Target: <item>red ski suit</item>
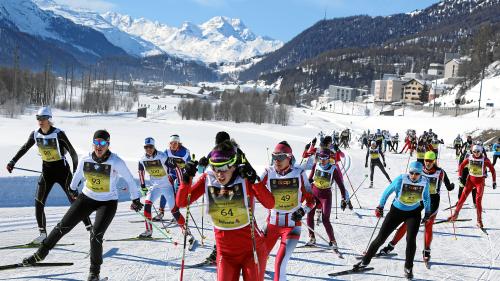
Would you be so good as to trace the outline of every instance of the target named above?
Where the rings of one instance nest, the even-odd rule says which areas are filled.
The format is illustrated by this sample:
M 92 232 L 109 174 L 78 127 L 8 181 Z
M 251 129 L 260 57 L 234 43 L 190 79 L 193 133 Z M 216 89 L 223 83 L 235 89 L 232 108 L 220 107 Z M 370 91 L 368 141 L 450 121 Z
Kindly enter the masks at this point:
M 273 168 L 268 168 L 261 177 L 263 183 L 270 184 L 266 187 L 272 192 L 275 197 L 276 204 L 274 209 L 269 210 L 265 232 L 266 245 L 268 250 L 268 255 L 271 252 L 279 238 L 281 241 L 275 260 L 274 271 L 274 281 L 286 281 L 286 266 L 300 238 L 302 221 L 293 221 L 291 217 L 294 211 L 302 207 L 307 214 L 314 206 L 314 200 L 310 190 L 309 182 L 304 171 L 299 168 L 288 168 L 286 172 L 279 173 Z M 293 181 L 297 184 L 298 189 L 292 190 L 285 188 Z M 278 210 L 283 206 L 286 210 Z M 305 201 L 305 205 L 301 204 Z
M 253 250 L 250 224 L 238 229 L 230 230 L 224 230 L 214 227 L 215 238 L 217 247 L 217 281 L 235 281 L 239 280 L 241 271 L 243 275 L 243 280 L 252 281 L 259 281 L 264 280 L 264 276 L 266 265 L 268 255 L 262 231 L 258 229 L 257 225 L 254 220 L 255 230 L 255 238 L 256 250 L 258 258 L 259 267 L 258 269 L 253 257 Z M 191 203 L 195 201 L 206 193 L 206 184 L 208 184 L 208 177 L 207 172 L 201 175 L 195 184 L 182 182 L 176 196 L 176 203 L 181 208 L 187 206 L 187 196 L 191 192 Z M 250 206 L 252 213 L 255 205 L 255 196 L 263 206 L 268 209 L 274 208 L 275 201 L 273 196 L 262 182 L 251 184 L 248 180 L 244 180 L 248 196 L 250 200 Z M 239 175 L 234 181 L 241 179 Z
M 468 156 L 460 165 L 458 169 L 458 176 L 461 177 L 463 169 L 465 166 L 469 165 L 469 175 L 467 178 L 465 186 L 461 196 L 456 206 L 455 211 L 453 217 L 457 218 L 460 211 L 464 203 L 472 189 L 476 188 L 476 205 L 477 221 L 482 223 L 482 198 L 484 190 L 486 170 L 487 167 L 490 171 L 492 176 L 492 182 L 496 184 L 496 173 L 494 168 L 489 159 L 482 155 L 479 158 L 473 155 Z M 477 165 L 477 168 L 474 168 L 471 164 Z

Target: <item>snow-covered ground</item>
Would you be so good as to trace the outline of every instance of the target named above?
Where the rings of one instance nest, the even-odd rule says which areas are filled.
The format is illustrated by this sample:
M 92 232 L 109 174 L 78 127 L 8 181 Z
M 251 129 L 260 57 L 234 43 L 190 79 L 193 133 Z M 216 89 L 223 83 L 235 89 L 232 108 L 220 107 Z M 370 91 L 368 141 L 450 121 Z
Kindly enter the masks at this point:
M 374 116 L 370 117 L 335 114 L 295 108 L 290 126 L 243 124 L 224 122 L 183 121 L 173 110 L 179 100 L 172 98 L 155 100 L 140 96 L 140 104 L 167 104 L 167 111 L 155 111 L 150 118 L 136 118 L 134 113 L 114 113 L 106 115 L 73 113 L 54 109 L 54 122 L 65 131 L 81 157 L 90 151 L 92 134 L 97 129 L 107 128 L 111 134 L 111 150 L 125 159 L 132 172 L 136 175 L 137 161 L 143 152 L 143 138 L 150 136 L 156 138 L 158 148 L 165 149 L 171 134 L 178 133 L 184 145 L 199 157 L 207 154 L 213 145 L 216 132 L 224 129 L 237 141 L 260 174 L 268 161 L 267 149 L 271 152 L 275 144 L 282 140 L 289 141 L 298 159 L 305 144 L 320 131 L 329 132 L 350 127 L 356 135 L 367 129 L 387 129 L 402 136 L 407 128 L 414 128 L 420 133 L 431 128 L 450 145 L 456 135 L 479 129 L 500 129 L 499 118 L 451 117 L 432 118 L 430 114 L 407 111 L 404 117 Z M 472 218 L 472 221 L 457 223 L 456 241 L 451 224 L 440 224 L 435 226 L 432 254 L 434 264 L 430 271 L 422 264 L 423 229 L 419 232 L 414 272 L 418 280 L 500 280 L 500 222 L 496 219 L 500 214 L 498 204 L 500 193 L 491 190 L 491 176 L 488 180 L 483 202 L 486 213 L 482 217 L 490 236 L 485 235 L 475 227 L 475 210 L 470 208 L 470 199 L 461 214 L 462 218 Z M 387 183 L 380 172 L 375 171 L 375 189 L 368 189 L 366 180 L 357 195 L 359 202 L 353 198 L 354 211 L 337 212 L 333 207 L 331 217 L 337 241 L 346 259 L 340 259 L 332 253 L 315 249 L 297 249 L 288 265 L 288 280 L 331 280 L 327 273 L 348 268 L 356 262 L 355 257 L 364 251 L 376 222 L 373 210 Z M 182 248 L 165 241 L 108 242 L 104 242 L 104 261 L 101 274 L 113 280 L 178 280 Z M 0 169 L 0 247 L 28 242 L 37 235 L 33 204 L 36 174 L 15 170 L 12 175 Z M 0 271 L 0 280 L 81 280 L 86 278 L 90 261 L 86 256 L 89 249 L 88 233 L 79 225 L 60 242 L 76 245 L 58 247 L 51 252 L 46 261 L 72 261 L 74 266 L 51 268 L 28 268 Z M 0 142 L 0 154 L 4 165 L 9 161 L 36 126 L 34 115 L 26 115 L 16 119 L 0 118 L 0 128 L 9 133 Z M 375 270 L 364 274 L 343 277 L 336 280 L 399 280 L 403 274 L 405 240 L 395 250 L 398 255 L 390 259 L 373 259 Z M 141 218 L 129 209 L 126 193 L 122 193 L 117 215 L 104 237 L 110 239 L 134 237 L 144 230 L 143 223 L 130 223 Z M 349 189 L 351 182 L 355 189 L 369 172 L 364 166 L 365 153 L 354 140 L 350 149 L 346 149 L 348 171 L 345 180 Z M 58 186 L 50 195 L 46 212 L 49 229 L 55 225 L 67 209 L 67 204 Z M 209 254 L 213 245 L 212 225 L 205 216 L 204 233 L 208 236 L 205 245 L 186 255 L 187 265 L 199 262 Z M 409 155 L 387 153 L 388 174 L 393 178 L 405 170 Z M 0 250 L 0 264 L 16 263 L 35 249 L 16 249 L 12 250 Z M 453 181 L 457 182 L 456 162 L 453 151 L 443 148 L 440 163 L 446 170 Z M 185 280 L 215 280 L 216 274 L 214 267 L 199 269 L 186 269 Z M 33 147 L 18 163 L 18 167 L 39 170 L 41 161 Z M 201 204 L 195 202 L 191 210 L 198 226 L 201 226 Z M 271 280 L 277 246 L 268 261 L 266 280 Z M 258 204 L 256 214 L 259 224 L 263 225 L 267 211 Z M 450 206 L 444 189 L 440 209 Z M 169 228 L 176 240 L 181 241 L 179 228 Z M 308 238 L 305 226 L 302 231 L 301 244 Z M 446 218 L 450 211 L 440 211 L 438 218 Z M 451 192 L 452 203 L 456 201 L 457 191 Z M 326 235 L 321 225 L 318 230 L 321 234 Z M 194 235 L 199 239 L 199 234 L 193 229 Z M 157 230 L 154 235 L 161 238 Z

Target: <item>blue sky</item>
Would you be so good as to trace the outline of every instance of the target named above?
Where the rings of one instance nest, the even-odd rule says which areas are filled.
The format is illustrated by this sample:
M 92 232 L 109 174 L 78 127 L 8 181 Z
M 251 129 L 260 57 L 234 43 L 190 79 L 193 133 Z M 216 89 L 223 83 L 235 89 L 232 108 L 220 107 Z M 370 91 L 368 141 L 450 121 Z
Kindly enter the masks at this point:
M 325 12 L 328 19 L 340 17 L 364 14 L 375 16 L 408 12 L 426 7 L 440 1 L 436 0 L 419 0 L 415 1 L 405 0 L 82 0 L 56 0 L 54 1 L 76 7 L 81 7 L 99 11 L 113 11 L 129 15 L 135 18 L 142 17 L 160 22 L 172 26 L 179 27 L 185 20 L 196 24 L 200 24 L 215 16 L 226 16 L 234 18 L 240 18 L 255 34 L 269 36 L 286 42 L 319 20 L 324 18 Z

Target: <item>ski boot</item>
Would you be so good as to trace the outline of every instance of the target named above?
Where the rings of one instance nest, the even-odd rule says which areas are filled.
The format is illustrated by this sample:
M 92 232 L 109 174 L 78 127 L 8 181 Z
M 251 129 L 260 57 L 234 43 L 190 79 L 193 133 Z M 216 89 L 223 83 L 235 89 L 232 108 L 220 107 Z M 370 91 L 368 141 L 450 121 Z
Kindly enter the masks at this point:
M 215 265 L 216 263 L 216 258 L 217 254 L 216 253 L 216 249 L 214 248 L 210 255 L 206 258 L 205 262 L 206 264 Z
M 404 268 L 405 277 L 409 280 L 413 279 L 413 277 L 414 277 L 412 268 Z
M 45 230 L 40 230 L 40 235 L 31 242 L 31 244 L 36 244 L 38 245 L 42 243 L 43 241 L 47 236 L 47 234 Z
M 162 220 L 164 216 L 164 212 L 161 211 L 151 220 L 156 221 L 160 221 Z
M 424 250 L 422 251 L 423 257 L 424 262 L 429 262 L 431 257 L 431 250 L 429 249 Z
M 347 202 L 347 205 L 349 209 L 349 210 L 353 210 L 353 206 L 350 200 Z
M 312 247 L 316 245 L 316 241 L 315 237 L 310 237 L 309 241 L 304 245 L 307 247 Z
M 329 247 L 333 249 L 338 249 L 337 242 L 334 240 L 329 242 Z
M 152 230 L 145 230 L 143 233 L 139 234 L 138 238 L 145 239 L 152 238 Z
M 45 258 L 41 256 L 37 252 L 30 256 L 23 259 L 22 264 L 25 265 L 33 265 L 43 260 Z
M 363 261 L 359 261 L 358 263 L 354 264 L 352 269 L 356 271 L 357 270 L 359 270 L 367 267 L 368 265 L 369 264 L 364 264 Z
M 88 276 L 87 281 L 99 281 L 100 279 L 99 273 L 91 272 L 90 272 Z
M 371 181 L 369 187 L 369 188 L 373 188 L 373 181 Z
M 386 255 L 393 251 L 394 250 L 394 246 L 393 244 L 389 242 L 384 248 L 379 251 L 378 255 Z

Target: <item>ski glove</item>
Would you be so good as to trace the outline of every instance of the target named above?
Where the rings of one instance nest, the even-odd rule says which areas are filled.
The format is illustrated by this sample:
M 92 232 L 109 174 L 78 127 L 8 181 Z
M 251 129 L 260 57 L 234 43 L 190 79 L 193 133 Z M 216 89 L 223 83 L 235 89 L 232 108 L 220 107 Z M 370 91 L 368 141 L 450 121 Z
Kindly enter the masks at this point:
M 184 163 L 183 159 L 174 157 L 169 157 L 167 160 L 166 165 L 167 163 L 167 167 L 174 169 L 180 164 L 182 164 Z
M 208 159 L 204 156 L 200 158 L 199 161 L 199 165 L 205 167 L 207 167 L 209 163 Z
M 496 189 L 497 186 L 495 181 L 494 183 L 493 181 L 492 185 L 493 189 Z
M 238 169 L 238 174 L 243 178 L 247 179 L 252 183 L 254 183 L 257 177 L 255 170 L 249 165 L 246 163 L 244 164 L 240 164 L 237 169 Z
M 344 211 L 345 210 L 347 206 L 347 202 L 343 199 L 341 201 L 341 210 Z
M 375 210 L 375 214 L 377 218 L 379 218 L 383 217 L 383 215 L 384 211 L 382 207 L 378 206 L 377 206 Z
M 314 138 L 313 139 L 311 143 L 312 146 L 316 146 L 315 145 L 317 141 L 317 138 L 316 137 Z
M 291 218 L 293 221 L 297 222 L 301 221 L 304 215 L 305 215 L 305 211 L 301 206 L 300 208 L 296 210 L 296 211 L 292 213 Z
M 424 224 L 430 219 L 431 215 L 430 213 L 425 213 L 425 214 L 421 221 L 421 224 Z
M 137 198 L 133 200 L 132 201 L 130 208 L 130 209 L 135 211 L 137 212 L 141 211 L 141 210 L 143 206 L 144 205 L 140 202 L 140 198 Z
M 310 143 L 309 143 L 305 145 L 305 150 L 304 148 L 305 151 L 309 150 L 309 149 L 311 145 Z
M 365 168 L 369 167 L 368 166 L 368 163 L 365 163 Z
M 13 168 L 14 170 L 15 162 L 11 160 L 7 165 L 6 168 L 10 174 L 11 173 L 12 173 Z
M 455 184 L 454 183 L 450 183 L 450 184 L 451 185 L 447 186 L 447 190 L 450 191 L 454 190 L 455 186 Z
M 68 188 L 68 192 L 71 198 L 76 199 L 78 197 L 79 193 L 77 189 L 74 190 L 70 188 Z
M 309 178 L 309 182 L 311 185 L 314 181 L 314 179 L 313 178 Z
M 384 161 L 383 166 L 386 167 L 386 163 Z
M 197 169 L 198 161 L 192 161 L 192 160 L 185 164 L 185 166 L 184 171 L 182 179 L 184 183 L 189 183 L 190 180 L 196 175 Z

